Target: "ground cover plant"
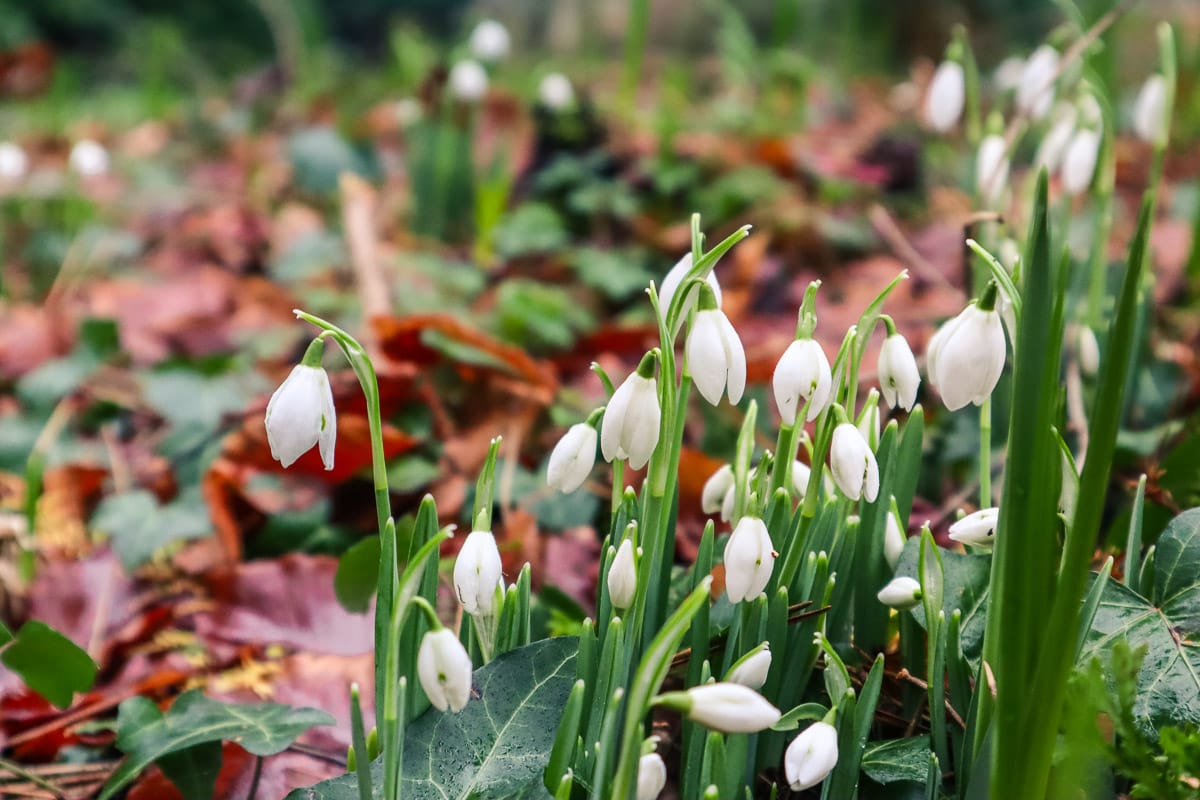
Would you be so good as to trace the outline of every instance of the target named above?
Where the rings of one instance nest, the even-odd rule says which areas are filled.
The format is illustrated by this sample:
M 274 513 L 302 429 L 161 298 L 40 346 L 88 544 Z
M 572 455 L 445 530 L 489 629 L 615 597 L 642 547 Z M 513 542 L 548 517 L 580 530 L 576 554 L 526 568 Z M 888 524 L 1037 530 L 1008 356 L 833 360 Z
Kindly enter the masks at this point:
M 998 47 L 983 24 L 939 21 L 936 54 L 835 62 L 838 41 L 871 41 L 896 20 L 853 2 L 825 42 L 799 9 L 633 2 L 611 21 L 591 6 L 447 14 L 444 39 L 406 21 L 389 28 L 386 60 L 367 69 L 314 27 L 320 11 L 260 3 L 279 63 L 228 90 L 203 78 L 203 102 L 183 91 L 200 59 L 186 51 L 200 18 L 146 23 L 152 56 L 134 83 L 103 77 L 92 99 L 70 84 L 79 68 L 39 14 L 47 41 L 14 49 L 0 65 L 7 139 L 0 144 L 4 324 L 0 326 L 0 795 L 29 797 L 552 798 L 1180 798 L 1200 796 L 1200 616 L 1200 478 L 1196 425 L 1200 199 L 1191 152 L 1200 50 L 1196 20 L 1126 4 L 1056 5 L 1041 25 Z M 671 40 L 664 14 L 705 34 Z M 571 59 L 562 30 L 588 45 Z

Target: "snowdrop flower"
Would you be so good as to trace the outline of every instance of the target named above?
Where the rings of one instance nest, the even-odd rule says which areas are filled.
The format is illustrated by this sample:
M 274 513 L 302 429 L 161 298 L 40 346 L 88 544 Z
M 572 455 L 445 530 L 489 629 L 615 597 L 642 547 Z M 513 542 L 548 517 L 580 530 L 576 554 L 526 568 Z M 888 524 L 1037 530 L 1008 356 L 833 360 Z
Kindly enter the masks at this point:
M 744 657 L 734 664 L 726 678 L 728 682 L 740 684 L 757 691 L 765 684 L 772 661 L 771 653 L 767 642 L 763 642 L 751 653 Z
M 720 512 L 725 498 L 734 488 L 734 476 L 732 465 L 724 464 L 715 472 L 709 478 L 704 485 L 701 495 L 701 509 L 703 514 L 710 515 Z
M 759 518 L 749 516 L 741 518 L 726 544 L 724 555 L 726 590 L 731 603 L 755 599 L 762 593 L 770 579 L 777 553 L 774 549 L 765 523 Z
M 648 753 L 640 757 L 638 766 L 636 800 L 656 800 L 666 786 L 667 774 L 665 763 L 658 753 Z
M 503 590 L 502 563 L 494 536 L 491 531 L 471 531 L 466 539 L 455 562 L 453 579 L 457 597 L 464 610 L 473 616 L 489 617 L 495 608 L 497 589 Z
M 962 65 L 956 61 L 946 60 L 939 65 L 930 84 L 924 107 L 924 114 L 927 124 L 938 132 L 946 132 L 953 128 L 961 116 L 965 101 L 965 77 Z
M 1157 146 L 1166 140 L 1170 120 L 1166 120 L 1167 84 L 1163 75 L 1155 73 L 1148 78 L 1141 88 L 1134 104 L 1133 119 L 1135 132 L 1145 142 Z
M 1079 325 L 1077 345 L 1080 369 L 1085 376 L 1092 377 L 1098 372 L 1100 364 L 1100 355 L 1099 344 L 1095 333 L 1091 327 L 1086 325 Z
M 464 103 L 473 103 L 482 99 L 488 90 L 488 77 L 486 71 L 477 61 L 469 60 L 462 60 L 455 64 L 451 69 L 448 80 L 449 88 L 453 96 Z
M 570 80 L 563 73 L 555 72 L 546 75 L 541 79 L 538 89 L 538 96 L 541 103 L 548 108 L 554 111 L 563 111 L 575 104 L 575 94 Z
M 1077 114 L 1074 108 L 1065 104 L 1061 104 L 1053 123 L 1039 145 L 1035 158 L 1035 163 L 1046 168 L 1048 172 L 1055 172 L 1059 167 L 1075 129 Z
M 900 524 L 895 513 L 889 511 L 886 518 L 884 544 L 884 557 L 890 568 L 895 569 L 905 546 L 907 537 Z
M 998 517 L 999 508 L 993 507 L 979 510 L 962 518 L 954 523 L 949 530 L 949 538 L 960 543 L 978 546 L 991 547 L 993 543 Z
M 878 404 L 878 392 L 873 388 L 856 426 L 870 448 L 874 450 L 878 447 L 880 436 L 880 414 Z
M 472 663 L 469 655 L 456 635 L 447 628 L 439 628 L 424 635 L 417 655 L 417 671 L 420 684 L 431 704 L 440 711 L 460 712 L 466 705 L 470 697 L 472 681 Z
M 563 493 L 573 492 L 583 484 L 594 466 L 598 437 L 595 427 L 588 423 L 579 423 L 572 426 L 557 443 L 550 456 L 547 467 L 547 484 Z
M 844 422 L 835 427 L 830 448 L 829 461 L 834 480 L 838 488 L 851 500 L 858 500 L 864 498 L 869 502 L 874 502 L 878 494 L 879 486 L 879 475 L 878 466 L 875 456 L 863 435 L 852 423 Z
M 1042 45 L 1030 56 L 1023 69 L 1020 83 L 1017 88 L 1017 109 L 1036 121 L 1046 116 L 1052 106 L 1054 93 L 1054 80 L 1059 64 L 1059 52 L 1048 45 Z
M 979 406 L 991 395 L 1003 370 L 1006 355 L 1004 334 L 999 314 L 994 310 L 983 310 L 974 302 L 956 317 L 943 325 L 930 341 L 927 351 L 927 373 L 932 384 L 938 389 L 947 408 L 953 412 L 971 403 Z
M 741 399 L 746 384 L 746 361 L 744 349 L 735 329 L 724 314 L 717 308 L 714 293 L 705 285 L 699 298 L 700 308 L 688 333 L 686 344 L 687 365 L 697 389 L 703 398 L 714 406 L 719 404 L 722 394 L 727 393 L 730 403 L 736 405 Z
M 922 595 L 921 587 L 918 581 L 907 576 L 893 578 L 883 589 L 878 592 L 877 597 L 882 604 L 898 610 L 906 610 L 914 607 L 920 603 Z
M 636 370 L 617 389 L 608 404 L 601 425 L 600 440 L 603 457 L 610 462 L 617 458 L 627 459 L 632 469 L 639 469 L 647 463 L 658 442 L 661 422 L 654 371 L 657 353 L 650 353 L 644 357 Z
M 28 169 L 28 157 L 23 148 L 12 142 L 0 142 L 0 182 L 9 182 L 21 179 L 26 173 Z
M 628 537 L 622 541 L 610 566 L 607 576 L 607 586 L 610 599 L 614 607 L 620 609 L 626 609 L 631 607 L 636 593 L 637 581 L 637 575 L 632 542 Z
M 1092 181 L 1102 138 L 1098 131 L 1085 128 L 1076 132 L 1066 150 L 1063 160 L 1061 174 L 1064 190 L 1070 195 L 1075 196 L 1086 190 Z
M 813 787 L 822 782 L 832 771 L 838 760 L 838 738 L 836 728 L 821 720 L 809 726 L 792 741 L 786 750 L 784 760 L 785 775 L 792 791 L 800 791 Z
M 83 177 L 93 177 L 106 173 L 109 168 L 109 155 L 105 148 L 96 141 L 89 139 L 82 139 L 75 144 L 69 154 L 69 165 L 76 173 Z
M 1007 185 L 1010 165 L 1005 138 L 999 134 L 990 134 L 984 138 L 980 144 L 976 161 L 976 189 L 984 203 L 990 206 L 998 203 Z
M 692 266 L 692 253 L 688 252 L 677 262 L 667 274 L 657 291 L 660 310 L 663 315 L 667 314 L 674 296 Z M 692 288 L 683 303 L 677 326 L 682 324 L 688 317 L 691 310 L 695 305 L 698 293 L 696 288 Z M 717 308 L 721 307 L 722 295 L 721 288 L 714 272 L 710 272 L 705 279 L 712 291 L 715 298 Z
M 423 116 L 424 112 L 420 101 L 412 97 L 405 97 L 396 101 L 393 107 L 396 121 L 402 128 L 406 128 L 410 127 L 419 121 Z
M 326 470 L 333 470 L 336 435 L 336 414 L 328 375 L 320 365 L 324 340 L 317 339 L 309 348 L 300 364 L 293 368 L 287 379 L 276 389 L 267 406 L 264 423 L 272 456 L 286 468 L 296 461 L 302 454 L 317 445 Z
M 740 684 L 724 682 L 708 684 L 688 689 L 686 693 L 691 704 L 687 712 L 691 720 L 711 729 L 726 733 L 754 733 L 764 730 L 779 721 L 781 714 L 779 710 L 754 690 Z
M 993 74 L 993 81 L 998 91 L 1003 92 L 1015 91 L 1020 84 L 1025 65 L 1024 60 L 1018 56 L 1009 56 L 1000 63 Z
M 470 50 L 475 59 L 488 63 L 495 63 L 507 57 L 511 48 L 511 41 L 509 33 L 505 26 L 496 20 L 487 19 L 478 23 L 471 33 L 469 44 Z
M 920 376 L 916 361 L 907 341 L 901 334 L 892 330 L 884 341 L 879 355 L 877 368 L 880 389 L 888 405 L 893 408 L 899 407 L 910 412 L 915 404 L 920 381 Z
M 832 377 L 830 365 L 820 344 L 811 338 L 803 338 L 792 341 L 776 365 L 772 380 L 773 391 L 782 420 L 787 425 L 794 425 L 799 411 L 806 401 L 810 401 L 806 421 L 812 422 L 827 408 L 832 398 Z

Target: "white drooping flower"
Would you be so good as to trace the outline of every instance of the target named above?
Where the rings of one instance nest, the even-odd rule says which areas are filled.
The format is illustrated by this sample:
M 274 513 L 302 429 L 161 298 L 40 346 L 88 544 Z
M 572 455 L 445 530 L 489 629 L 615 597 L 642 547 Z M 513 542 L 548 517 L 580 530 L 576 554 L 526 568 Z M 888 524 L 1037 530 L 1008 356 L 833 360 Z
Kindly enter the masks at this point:
M 697 312 L 686 342 L 687 365 L 697 389 L 705 400 L 714 406 L 719 404 L 722 394 L 727 393 L 730 403 L 736 405 L 741 399 L 746 384 L 746 359 L 744 349 L 736 331 L 722 311 L 715 307 L 705 308 L 705 300 L 701 299 L 701 310 Z
M 559 72 L 554 72 L 546 75 L 541 79 L 538 89 L 538 98 L 543 105 L 554 111 L 564 111 L 575 104 L 575 94 L 571 81 L 563 74 Z
M 502 562 L 494 536 L 490 531 L 471 531 L 464 543 L 455 562 L 453 577 L 456 594 L 464 610 L 473 616 L 491 616 L 496 604 L 497 587 L 503 591 Z
M 993 206 L 999 202 L 1007 186 L 1010 164 L 1005 138 L 999 134 L 990 134 L 981 141 L 977 154 L 975 175 L 977 192 L 986 205 Z
M 763 642 L 754 652 L 734 665 L 725 680 L 739 684 L 758 691 L 766 682 L 772 661 L 772 656 L 767 642 Z
M 631 607 L 636 594 L 637 582 L 637 573 L 632 543 L 631 539 L 625 538 L 621 543 L 611 564 L 607 576 L 607 586 L 610 600 L 616 609 L 627 609 Z
M 669 310 L 672 300 L 692 266 L 692 254 L 689 250 L 671 269 L 664 278 L 661 286 L 657 290 L 660 311 L 665 315 Z M 695 305 L 698 292 L 696 288 L 691 288 L 683 302 L 681 312 L 677 321 L 677 327 L 687 320 L 691 310 Z M 712 291 L 716 301 L 717 308 L 721 308 L 722 294 L 715 272 L 710 271 L 705 279 Z
M 895 514 L 889 510 L 886 517 L 884 544 L 884 557 L 890 568 L 894 569 L 904 549 L 907 537 Z
M 811 338 L 803 338 L 792 341 L 776 365 L 772 380 L 773 391 L 780 414 L 785 424 L 794 425 L 798 414 L 805 402 L 810 400 L 806 421 L 812 422 L 827 408 L 832 398 L 832 377 L 830 365 L 820 344 Z
M 286 468 L 296 461 L 302 454 L 317 445 L 326 470 L 333 470 L 336 438 L 336 415 L 332 392 L 327 373 L 321 367 L 302 363 L 297 365 L 273 394 L 266 409 L 265 426 L 272 456 Z
M 764 730 L 779 721 L 781 714 L 779 710 L 754 690 L 740 684 L 724 682 L 708 684 L 688 689 L 687 693 L 692 703 L 688 715 L 691 720 L 713 730 L 728 733 L 754 733 Z
M 727 494 L 733 490 L 735 478 L 731 464 L 724 464 L 715 472 L 709 478 L 704 485 L 701 495 L 701 509 L 703 514 L 711 515 L 721 511 L 724 500 Z
M 905 576 L 893 578 L 877 595 L 878 600 L 883 604 L 898 610 L 906 610 L 914 607 L 920 603 L 922 595 L 920 583 L 911 577 Z
M 487 63 L 495 63 L 507 57 L 511 48 L 511 40 L 507 28 L 501 23 L 492 19 L 485 19 L 477 24 L 470 36 L 469 47 L 474 58 Z
M 1099 344 L 1094 330 L 1089 325 L 1080 325 L 1078 331 L 1077 345 L 1080 369 L 1085 376 L 1092 377 L 1098 372 L 1100 364 L 1100 353 Z
M 632 469 L 639 469 L 647 463 L 658 442 L 661 422 L 653 360 L 643 359 L 642 364 L 617 389 L 607 405 L 601 425 L 600 438 L 602 454 L 607 462 L 616 459 L 627 459 Z
M 1059 167 L 1075 130 L 1077 113 L 1073 106 L 1063 103 L 1055 114 L 1053 122 L 1039 145 L 1035 158 L 1035 164 L 1046 168 L 1048 172 L 1055 172 Z
M 586 423 L 579 423 L 572 426 L 557 443 L 550 456 L 547 467 L 547 481 L 548 485 L 564 493 L 573 492 L 583 484 L 594 466 L 598 435 L 594 427 Z
M 1167 93 L 1167 84 L 1163 75 L 1156 73 L 1150 76 L 1142 86 L 1136 99 L 1133 112 L 1134 130 L 1143 141 L 1156 146 L 1166 140 L 1170 122 L 1166 117 Z
M 800 791 L 813 787 L 820 783 L 833 771 L 838 759 L 838 737 L 836 728 L 826 722 L 820 721 L 811 725 L 798 735 L 789 745 L 785 753 L 784 761 L 785 775 L 792 791 Z
M 953 128 L 958 121 L 963 111 L 965 99 L 965 75 L 962 65 L 956 61 L 946 60 L 939 65 L 930 84 L 924 107 L 925 120 L 932 128 L 940 132 L 946 132 Z
M 993 74 L 993 82 L 997 90 L 1001 93 L 1015 91 L 1020 83 L 1025 64 L 1024 60 L 1018 56 L 1009 56 L 999 64 Z
M 424 634 L 417 656 L 417 671 L 420 684 L 431 704 L 440 711 L 460 712 L 466 705 L 470 697 L 472 682 L 472 664 L 470 656 L 457 636 L 450 629 L 441 628 Z
M 109 168 L 109 155 L 106 149 L 99 143 L 90 139 L 83 139 L 75 143 L 70 152 L 68 160 L 71 169 L 83 177 L 94 177 L 106 173 Z
M 899 407 L 910 412 L 915 404 L 920 382 L 920 376 L 915 357 L 905 337 L 897 332 L 888 336 L 881 347 L 877 367 L 880 389 L 884 398 L 891 408 Z
M 636 800 L 656 800 L 666 786 L 667 774 L 665 763 L 658 753 L 648 753 L 640 757 L 638 767 Z
M 987 547 L 991 547 L 994 541 L 999 509 L 995 507 L 982 509 L 966 516 L 954 523 L 949 530 L 949 538 L 964 544 Z
M 836 486 L 851 500 L 858 500 L 864 498 L 869 502 L 874 502 L 878 494 L 879 486 L 879 474 L 877 461 L 867 441 L 858 429 L 852 423 L 844 422 L 835 427 L 830 447 L 829 462 Z
M 466 103 L 473 103 L 482 99 L 488 90 L 488 77 L 484 68 L 476 61 L 467 59 L 457 62 L 451 69 L 448 80 L 450 92 L 457 99 Z
M 777 554 L 774 549 L 765 523 L 759 518 L 746 516 L 739 521 L 727 542 L 724 553 L 726 589 L 731 604 L 755 599 L 762 593 L 770 579 Z
M 1000 316 L 995 310 L 983 311 L 973 302 L 957 316 L 943 325 L 930 341 L 926 357 L 927 373 L 932 384 L 938 389 L 947 408 L 953 411 L 972 403 L 979 406 L 991 395 L 1003 370 L 1006 354 L 1004 334 Z
M 1066 150 L 1062 163 L 1061 176 L 1064 190 L 1070 195 L 1075 196 L 1085 191 L 1091 183 L 1094 174 L 1101 143 L 1101 134 L 1095 130 L 1084 128 L 1077 131 L 1072 138 Z
M 25 175 L 28 169 L 28 156 L 22 147 L 15 143 L 6 141 L 0 143 L 0 182 L 10 182 L 19 180 Z
M 1035 120 L 1044 118 L 1052 106 L 1054 94 L 1054 83 L 1059 64 L 1059 52 L 1049 45 L 1042 45 L 1036 49 L 1025 64 L 1017 91 L 1017 104 L 1018 110 Z

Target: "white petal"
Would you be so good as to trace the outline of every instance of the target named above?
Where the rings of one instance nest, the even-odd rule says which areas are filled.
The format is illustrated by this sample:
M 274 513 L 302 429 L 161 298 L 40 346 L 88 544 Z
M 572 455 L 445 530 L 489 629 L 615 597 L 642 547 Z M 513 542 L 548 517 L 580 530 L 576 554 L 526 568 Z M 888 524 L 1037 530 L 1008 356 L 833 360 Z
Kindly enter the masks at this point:
M 704 485 L 701 495 L 701 509 L 703 514 L 712 515 L 720 511 L 725 496 L 734 487 L 734 473 L 730 464 L 724 464 L 715 472 L 709 478 Z
M 740 402 L 743 395 L 746 383 L 746 358 L 743 345 L 736 331 L 726 316 L 722 313 L 719 319 L 723 332 L 723 336 L 728 368 L 727 394 L 730 403 L 735 405 Z
M 720 315 L 720 311 L 700 311 L 696 316 L 695 323 L 689 332 L 686 344 L 688 367 L 697 389 L 705 400 L 715 406 L 719 403 L 727 382 L 728 366 L 719 323 L 713 316 Z

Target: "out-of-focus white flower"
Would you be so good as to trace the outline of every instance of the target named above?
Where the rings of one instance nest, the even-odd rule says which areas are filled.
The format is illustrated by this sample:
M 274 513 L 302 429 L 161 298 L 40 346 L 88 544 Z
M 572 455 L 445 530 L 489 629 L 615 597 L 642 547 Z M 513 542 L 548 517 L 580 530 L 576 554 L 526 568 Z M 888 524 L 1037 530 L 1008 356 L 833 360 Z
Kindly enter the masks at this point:
M 757 691 L 765 684 L 772 661 L 772 656 L 767 643 L 763 642 L 754 652 L 733 666 L 726 680 L 733 683 L 737 683 Z
M 1163 75 L 1156 73 L 1150 76 L 1142 86 L 1136 99 L 1133 114 L 1134 130 L 1142 140 L 1156 146 L 1166 140 L 1170 121 L 1166 118 L 1167 92 L 1167 84 Z
M 625 538 L 621 543 L 610 566 L 607 578 L 607 585 L 610 600 L 615 608 L 626 609 L 631 607 L 636 593 L 637 583 L 637 574 L 632 543 L 631 539 Z
M 994 206 L 999 202 L 1007 185 L 1010 165 L 1005 138 L 999 134 L 992 134 L 985 137 L 980 144 L 976 161 L 976 189 L 984 203 L 989 206 Z
M 1101 128 L 1103 121 L 1103 111 L 1099 102 L 1093 94 L 1089 93 L 1084 93 L 1077 102 L 1079 121 L 1083 125 L 1095 128 Z
M 417 671 L 420 684 L 431 704 L 440 711 L 460 712 L 469 701 L 472 682 L 472 665 L 471 658 L 458 638 L 453 632 L 444 627 L 424 634 L 417 656 Z
M 1080 325 L 1078 329 L 1078 354 L 1080 369 L 1085 376 L 1092 377 L 1098 372 L 1100 364 L 1100 353 L 1099 344 L 1095 333 L 1091 327 L 1086 325 Z
M 469 44 L 472 55 L 478 60 L 489 63 L 495 63 L 507 57 L 511 48 L 511 40 L 507 28 L 501 23 L 492 19 L 487 19 L 478 23 L 471 33 Z
M 0 143 L 0 182 L 12 182 L 21 179 L 26 173 L 28 169 L 28 156 L 22 147 L 15 143 L 6 141 Z
M 1073 196 L 1084 192 L 1092 182 L 1101 142 L 1101 134 L 1095 130 L 1084 128 L 1075 133 L 1064 155 L 1061 174 L 1064 191 Z
M 746 361 L 744 349 L 736 331 L 722 311 L 717 307 L 705 308 L 702 299 L 701 308 L 695 315 L 694 322 L 688 333 L 686 348 L 688 367 L 696 387 L 702 397 L 714 406 L 719 404 L 722 394 L 727 392 L 730 403 L 736 405 L 741 399 L 746 384 Z
M 424 113 L 421 103 L 417 99 L 410 97 L 405 97 L 396 101 L 394 105 L 394 112 L 397 123 L 403 128 L 410 127 L 421 119 Z
M 326 470 L 333 470 L 336 438 L 336 413 L 328 376 L 323 368 L 302 363 L 296 366 L 271 397 L 265 413 L 265 427 L 272 456 L 286 468 L 316 444 Z
M 838 742 L 837 729 L 822 720 L 811 725 L 798 735 L 788 746 L 784 759 L 785 775 L 792 791 L 800 791 L 813 787 L 820 783 L 832 772 L 838 761 Z
M 764 730 L 779 721 L 781 714 L 779 710 L 754 690 L 740 684 L 724 682 L 709 684 L 688 689 L 687 694 L 693 702 L 688 715 L 691 720 L 711 729 L 726 733 L 754 733 Z
M 1009 56 L 1000 63 L 993 74 L 993 81 L 998 91 L 1003 92 L 1015 91 L 1020 84 L 1025 65 L 1025 60 L 1018 56 Z
M 550 456 L 547 467 L 547 481 L 548 485 L 564 493 L 573 492 L 583 484 L 594 466 L 598 435 L 594 427 L 586 423 L 579 423 L 572 426 L 557 443 Z
M 884 544 L 884 556 L 890 568 L 894 569 L 900 558 L 906 543 L 906 535 L 901 527 L 896 515 L 889 510 L 886 517 Z
M 924 108 L 925 119 L 929 126 L 940 132 L 946 132 L 953 128 L 958 121 L 963 111 L 965 99 L 965 77 L 962 65 L 956 61 L 948 60 L 941 63 L 935 73 L 929 87 Z
M 701 495 L 701 504 L 702 514 L 711 515 L 721 511 L 722 505 L 727 494 L 734 489 L 734 482 L 735 478 L 731 464 L 724 464 L 715 472 L 709 478 L 704 485 Z
M 476 61 L 467 59 L 458 62 L 451 69 L 448 80 L 450 91 L 455 98 L 466 103 L 473 103 L 482 99 L 488 90 L 488 77 L 484 68 Z
M 837 487 L 851 500 L 858 500 L 863 498 L 872 503 L 877 497 L 879 488 L 879 475 L 877 461 L 867 441 L 852 423 L 846 422 L 838 425 L 834 431 L 830 448 L 829 463 Z
M 891 408 L 899 407 L 910 412 L 915 403 L 920 382 L 920 375 L 915 358 L 905 337 L 898 332 L 887 336 L 881 348 L 877 366 L 880 389 L 884 398 Z
M 1035 120 L 1040 120 L 1048 113 L 1053 104 L 1055 75 L 1058 69 L 1060 57 L 1058 51 L 1048 45 L 1042 45 L 1036 49 L 1025 64 L 1017 91 L 1017 106 L 1020 111 Z
M 661 286 L 657 289 L 660 311 L 665 315 L 668 311 L 674 296 L 692 266 L 692 253 L 688 252 L 674 265 L 664 278 Z M 690 288 L 683 303 L 677 323 L 677 327 L 687 320 L 691 310 L 695 305 L 698 292 L 696 288 Z M 710 271 L 705 280 L 713 291 L 717 308 L 721 308 L 722 294 L 715 272 Z
M 972 403 L 979 406 L 990 396 L 1003 370 L 1006 354 L 1004 334 L 999 315 L 996 311 L 983 311 L 973 302 L 957 316 L 943 325 L 930 341 L 927 351 L 927 373 L 932 384 L 938 389 L 947 408 L 953 411 Z
M 106 149 L 99 143 L 90 139 L 83 139 L 75 143 L 69 155 L 69 164 L 72 170 L 83 177 L 94 177 L 106 173 L 109 168 L 109 155 Z
M 636 800 L 656 800 L 665 787 L 667 779 L 667 773 L 665 764 L 661 756 L 656 753 L 648 753 L 640 757 L 638 767 Z
M 982 509 L 966 516 L 954 523 L 949 530 L 949 538 L 964 544 L 989 547 L 993 545 L 999 510 L 995 507 Z
M 465 611 L 474 616 L 490 616 L 495 608 L 497 588 L 503 591 L 502 562 L 494 536 L 490 531 L 472 531 L 465 540 L 456 560 L 454 568 L 453 579 L 457 596 Z
M 746 516 L 739 521 L 726 544 L 724 555 L 726 590 L 731 603 L 755 599 L 762 593 L 770 579 L 775 561 L 778 555 L 774 550 L 767 527 L 760 518 Z
M 1046 168 L 1048 172 L 1055 172 L 1059 167 L 1075 129 L 1077 114 L 1075 108 L 1067 104 L 1060 104 L 1059 109 L 1055 115 L 1054 121 L 1039 145 L 1035 158 L 1035 163 Z
M 794 426 L 798 412 L 811 397 L 806 420 L 810 422 L 816 419 L 828 406 L 832 398 L 832 377 L 830 365 L 820 344 L 811 338 L 801 338 L 793 341 L 784 352 L 774 370 L 772 382 L 774 395 L 783 423 Z
M 541 103 L 548 108 L 554 111 L 564 111 L 575 104 L 575 93 L 571 82 L 564 74 L 557 72 L 546 74 L 541 80 L 538 89 L 538 96 Z
M 877 595 L 878 600 L 883 604 L 898 610 L 905 610 L 915 607 L 921 600 L 922 595 L 920 583 L 911 577 L 899 576 L 890 581 Z
M 654 362 L 643 359 L 643 363 L 618 387 L 605 410 L 600 433 L 601 450 L 605 460 L 610 462 L 617 458 L 627 459 L 632 469 L 639 469 L 647 463 L 657 444 L 660 435 L 661 417 L 658 402 L 656 381 L 653 375 Z M 643 375 L 643 370 L 650 374 Z

